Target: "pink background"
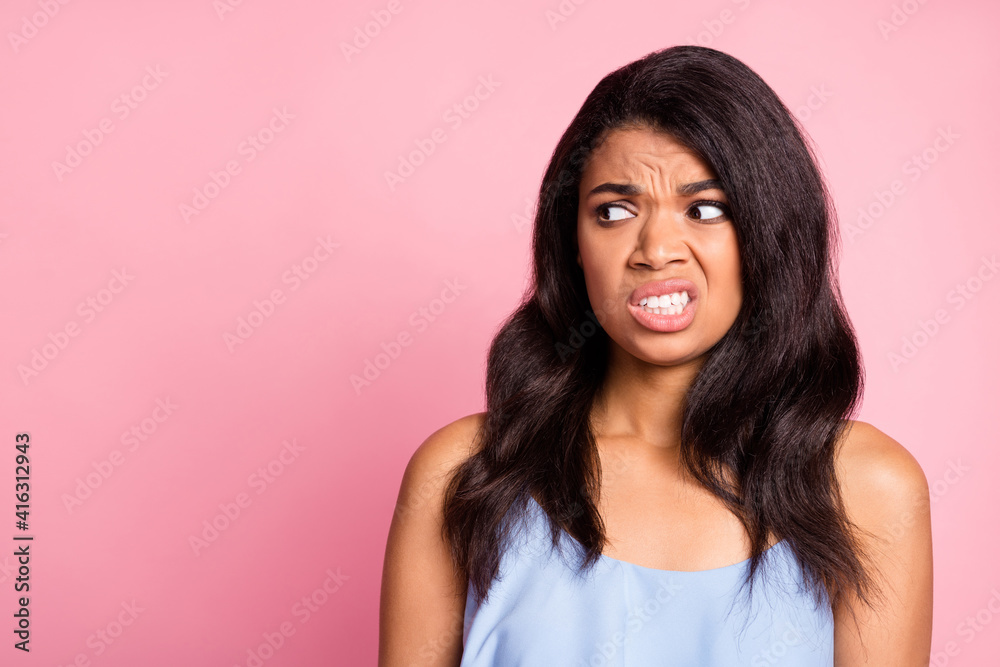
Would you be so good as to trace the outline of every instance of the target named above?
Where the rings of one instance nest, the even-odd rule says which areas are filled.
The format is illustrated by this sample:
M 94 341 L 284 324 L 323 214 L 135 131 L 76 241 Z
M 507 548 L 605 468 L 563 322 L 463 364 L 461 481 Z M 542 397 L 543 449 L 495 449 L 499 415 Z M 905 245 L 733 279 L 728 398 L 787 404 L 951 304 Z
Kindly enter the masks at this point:
M 0 228 L 3 335 L 0 364 L 0 599 L 3 665 L 248 665 L 268 634 L 280 646 L 264 665 L 367 665 L 376 661 L 378 597 L 385 540 L 403 468 L 414 449 L 436 428 L 482 408 L 485 353 L 494 331 L 517 303 L 527 278 L 531 209 L 548 156 L 575 112 L 601 76 L 651 51 L 679 43 L 700 43 L 732 53 L 757 71 L 800 117 L 817 148 L 841 215 L 843 290 L 868 366 L 862 417 L 904 444 L 920 461 L 932 486 L 935 566 L 934 664 L 984 665 L 1000 651 L 1000 593 L 996 419 L 1000 280 L 988 263 L 1000 250 L 995 204 L 999 8 L 984 1 L 799 3 L 790 0 L 426 2 L 339 3 L 245 0 L 220 15 L 217 2 L 7 0 L 1 11 Z M 31 433 L 31 654 L 12 649 L 15 433 Z M 393 189 L 384 177 L 421 144 L 435 148 Z M 378 358 L 377 377 L 357 391 L 350 381 Z M 348 57 L 340 45 L 356 39 L 364 46 Z M 205 205 L 186 220 L 180 206 Z M 447 110 L 466 101 L 465 119 Z

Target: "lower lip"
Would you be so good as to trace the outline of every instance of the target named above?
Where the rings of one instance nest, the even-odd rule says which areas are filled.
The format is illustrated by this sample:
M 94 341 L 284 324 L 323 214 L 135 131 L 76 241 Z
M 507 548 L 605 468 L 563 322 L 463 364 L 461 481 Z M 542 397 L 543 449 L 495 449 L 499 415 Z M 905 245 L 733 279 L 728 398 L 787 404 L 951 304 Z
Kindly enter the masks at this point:
M 689 302 L 681 313 L 677 315 L 660 315 L 646 312 L 643 306 L 628 304 L 629 311 L 636 320 L 648 329 L 659 332 L 674 332 L 682 330 L 689 326 L 693 320 L 695 310 L 697 306 L 697 298 Z

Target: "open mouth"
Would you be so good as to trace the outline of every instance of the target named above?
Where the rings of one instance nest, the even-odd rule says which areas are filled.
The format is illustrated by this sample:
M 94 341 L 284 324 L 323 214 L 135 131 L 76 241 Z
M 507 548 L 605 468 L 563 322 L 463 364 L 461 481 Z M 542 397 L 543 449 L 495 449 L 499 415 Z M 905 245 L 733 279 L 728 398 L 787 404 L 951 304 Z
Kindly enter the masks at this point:
M 666 332 L 678 331 L 687 327 L 693 320 L 698 302 L 698 288 L 692 281 L 678 277 L 645 283 L 634 290 L 628 300 L 628 309 L 638 323 L 653 331 Z
M 660 332 L 674 332 L 682 330 L 689 326 L 693 320 L 698 302 L 696 290 L 675 289 L 674 291 L 664 291 L 657 294 L 644 295 L 637 299 L 630 299 L 628 306 L 629 311 L 637 322 L 649 330 Z
M 639 304 L 647 313 L 661 315 L 680 315 L 691 300 L 687 290 L 673 292 L 669 294 L 655 295 L 640 299 Z

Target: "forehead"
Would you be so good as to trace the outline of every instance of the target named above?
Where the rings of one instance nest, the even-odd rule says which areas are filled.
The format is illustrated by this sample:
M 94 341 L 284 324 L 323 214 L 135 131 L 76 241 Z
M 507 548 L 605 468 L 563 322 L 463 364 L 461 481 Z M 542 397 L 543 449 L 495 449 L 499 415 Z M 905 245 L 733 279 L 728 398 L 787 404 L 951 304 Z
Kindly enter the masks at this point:
M 693 151 L 682 144 L 668 133 L 647 128 L 622 128 L 610 131 L 602 142 L 589 156 L 582 175 L 581 184 L 613 177 L 621 179 L 643 180 L 658 176 L 670 180 L 693 180 L 716 177 L 710 167 Z

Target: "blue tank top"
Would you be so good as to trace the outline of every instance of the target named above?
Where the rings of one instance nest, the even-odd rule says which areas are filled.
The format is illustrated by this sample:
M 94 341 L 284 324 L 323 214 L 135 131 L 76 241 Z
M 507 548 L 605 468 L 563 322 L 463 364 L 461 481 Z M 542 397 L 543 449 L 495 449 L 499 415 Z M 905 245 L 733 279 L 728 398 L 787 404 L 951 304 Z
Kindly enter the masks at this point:
M 716 569 L 697 571 L 668 571 L 641 566 L 602 555 L 593 568 L 580 574 L 575 567 L 582 559 L 582 545 L 563 530 L 560 536 L 560 553 L 553 549 L 545 511 L 529 496 L 527 522 L 513 525 L 509 547 L 501 557 L 499 578 L 494 580 L 483 606 L 476 606 L 470 584 L 465 607 L 462 667 L 641 667 L 652 666 L 717 667 L 832 667 L 834 631 L 832 611 L 825 597 L 819 608 L 805 586 L 796 559 L 784 540 L 765 551 L 764 578 L 754 578 L 751 608 L 746 605 L 746 592 L 736 596 L 750 560 Z

